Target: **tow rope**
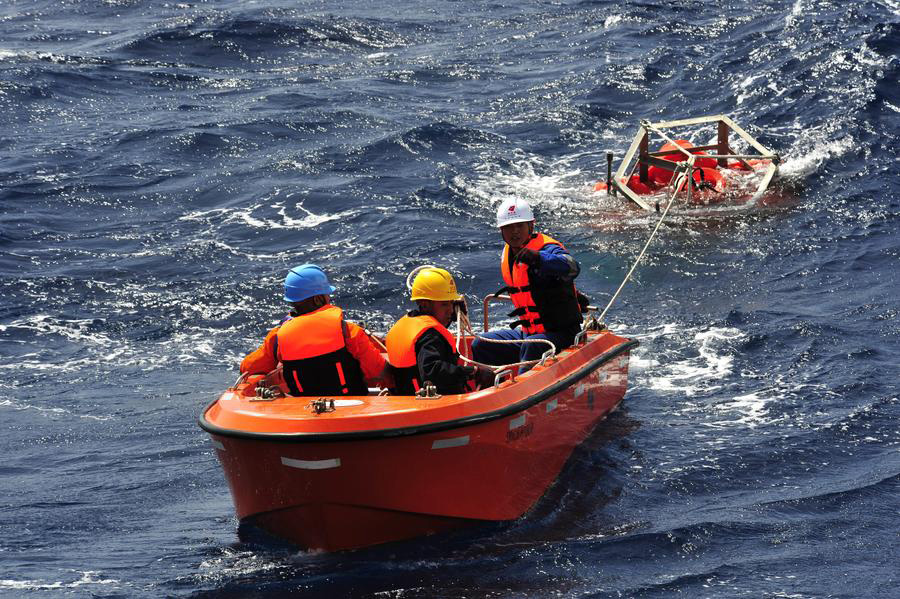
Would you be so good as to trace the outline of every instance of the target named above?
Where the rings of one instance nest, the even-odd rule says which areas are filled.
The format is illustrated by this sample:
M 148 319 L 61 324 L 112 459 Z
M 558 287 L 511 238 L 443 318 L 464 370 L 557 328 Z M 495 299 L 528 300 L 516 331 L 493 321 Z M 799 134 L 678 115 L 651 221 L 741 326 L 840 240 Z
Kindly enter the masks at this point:
M 673 204 L 677 194 L 673 193 L 661 214 L 654 228 L 641 251 L 616 291 L 606 306 L 600 314 L 598 318 L 599 323 L 603 323 L 605 316 L 618 297 L 624 287 L 630 279 L 637 266 L 643 258 L 650 244 L 657 233 L 669 210 Z

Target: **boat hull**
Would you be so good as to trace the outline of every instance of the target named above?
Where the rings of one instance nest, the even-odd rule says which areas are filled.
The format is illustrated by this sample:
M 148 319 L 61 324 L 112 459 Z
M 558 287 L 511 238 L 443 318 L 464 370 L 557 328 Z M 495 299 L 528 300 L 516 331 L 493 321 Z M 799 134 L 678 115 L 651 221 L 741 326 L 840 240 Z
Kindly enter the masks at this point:
M 535 503 L 556 478 L 573 450 L 622 399 L 625 392 L 629 349 L 619 343 L 592 360 L 576 360 L 566 366 L 564 358 L 534 375 L 534 384 L 508 383 L 507 393 L 517 390 L 530 395 L 513 399 L 511 405 L 480 414 L 461 413 L 461 418 L 421 427 L 345 432 L 328 435 L 293 435 L 237 434 L 208 427 L 230 488 L 239 519 L 306 548 L 330 550 L 354 548 L 448 530 L 481 521 L 499 521 L 519 518 Z M 540 380 L 557 382 L 542 387 Z M 421 402 L 441 402 L 422 398 Z

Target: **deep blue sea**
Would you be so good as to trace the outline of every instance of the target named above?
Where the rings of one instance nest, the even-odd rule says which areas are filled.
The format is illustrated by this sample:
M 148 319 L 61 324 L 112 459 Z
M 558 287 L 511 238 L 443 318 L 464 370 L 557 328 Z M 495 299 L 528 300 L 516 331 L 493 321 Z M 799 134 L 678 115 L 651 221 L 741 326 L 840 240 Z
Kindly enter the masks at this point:
M 15 597 L 732 598 L 900 598 L 900 62 L 900 1 L 746 0 L 306 1 L 5 0 L 0 6 L 0 337 L 0 596 Z M 510 195 L 534 204 L 540 229 L 564 242 L 582 265 L 578 286 L 602 307 L 632 265 L 658 218 L 591 190 L 605 172 L 607 150 L 621 158 L 642 119 L 661 120 L 725 113 L 783 157 L 781 183 L 750 206 L 677 210 L 668 217 L 606 321 L 613 330 L 637 339 L 625 402 L 574 454 L 560 478 L 531 512 L 519 520 L 352 552 L 311 554 L 239 531 L 229 492 L 208 437 L 195 423 L 200 411 L 236 378 L 238 362 L 285 313 L 279 289 L 287 268 L 308 261 L 324 266 L 338 289 L 333 298 L 354 319 L 382 332 L 407 308 L 404 280 L 413 267 L 429 262 L 450 269 L 472 305 L 501 285 L 494 207 Z

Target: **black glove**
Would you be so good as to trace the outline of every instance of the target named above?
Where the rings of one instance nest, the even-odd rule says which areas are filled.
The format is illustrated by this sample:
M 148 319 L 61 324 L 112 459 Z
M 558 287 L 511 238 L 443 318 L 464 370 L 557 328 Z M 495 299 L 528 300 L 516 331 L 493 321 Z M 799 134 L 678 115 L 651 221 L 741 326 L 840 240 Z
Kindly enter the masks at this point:
M 495 374 L 491 369 L 483 367 L 477 367 L 474 377 L 476 385 L 476 389 L 482 389 L 490 387 L 494 384 Z
M 530 266 L 536 266 L 540 265 L 540 255 L 538 251 L 532 249 L 524 248 L 517 254 L 517 260 L 526 264 Z

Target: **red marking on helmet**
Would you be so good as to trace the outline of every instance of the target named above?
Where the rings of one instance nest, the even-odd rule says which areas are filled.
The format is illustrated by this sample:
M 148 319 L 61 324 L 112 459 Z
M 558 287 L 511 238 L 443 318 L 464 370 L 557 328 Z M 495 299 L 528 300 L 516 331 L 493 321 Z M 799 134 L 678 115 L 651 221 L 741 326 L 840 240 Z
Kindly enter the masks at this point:
M 511 213 L 515 212 L 516 208 L 516 206 L 514 205 L 510 205 L 508 212 Z

